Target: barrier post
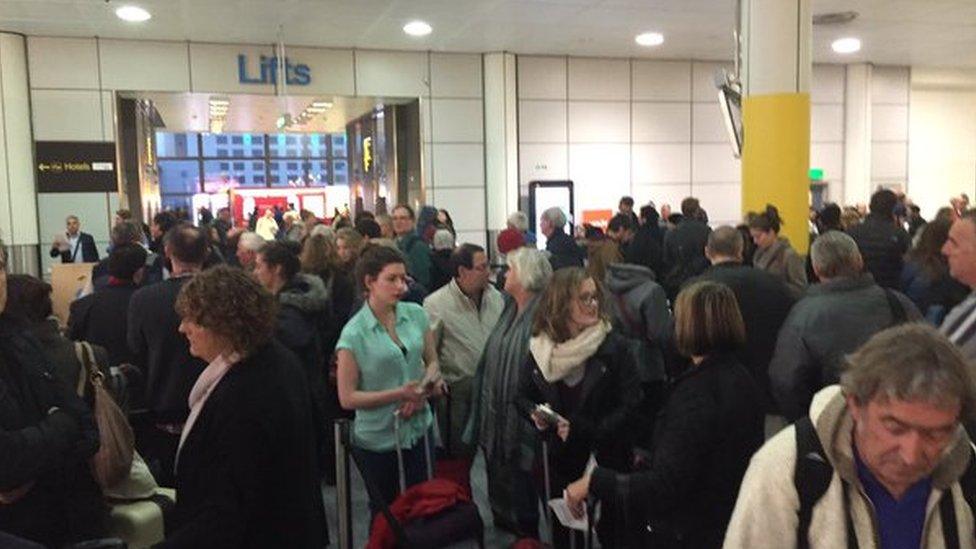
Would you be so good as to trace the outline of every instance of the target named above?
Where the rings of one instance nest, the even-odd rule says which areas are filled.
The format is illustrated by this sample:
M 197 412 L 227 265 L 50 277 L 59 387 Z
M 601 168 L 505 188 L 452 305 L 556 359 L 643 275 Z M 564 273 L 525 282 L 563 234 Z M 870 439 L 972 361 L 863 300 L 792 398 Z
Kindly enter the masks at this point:
M 351 483 L 349 457 L 350 448 L 349 443 L 350 420 L 344 418 L 336 419 L 334 427 L 336 459 L 336 499 L 338 515 L 338 548 L 343 549 L 353 549 L 353 542 Z

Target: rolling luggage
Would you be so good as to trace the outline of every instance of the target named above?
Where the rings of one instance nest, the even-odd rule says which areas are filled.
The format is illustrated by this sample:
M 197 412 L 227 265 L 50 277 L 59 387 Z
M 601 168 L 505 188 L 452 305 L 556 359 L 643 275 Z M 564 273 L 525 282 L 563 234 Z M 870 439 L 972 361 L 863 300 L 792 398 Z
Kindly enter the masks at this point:
M 435 459 L 434 470 L 434 478 L 446 479 L 457 483 L 464 491 L 468 498 L 472 499 L 472 494 L 470 482 L 470 472 L 473 462 L 473 457 L 455 457 L 452 452 L 452 403 L 451 396 L 449 393 L 444 396 L 446 427 L 443 431 L 444 435 L 444 452 Z
M 400 417 L 396 415 L 394 424 L 400 489 L 400 493 L 391 505 L 380 498 L 378 489 L 366 475 L 361 475 L 371 498 L 382 503 L 381 513 L 374 518 L 367 549 L 407 548 L 430 549 L 461 546 L 465 543 L 483 549 L 484 525 L 476 505 L 458 484 L 450 480 L 433 477 L 433 463 L 427 433 L 423 437 L 428 480 L 406 489 L 405 471 L 399 433 Z M 353 451 L 352 457 L 360 471 L 364 469 Z

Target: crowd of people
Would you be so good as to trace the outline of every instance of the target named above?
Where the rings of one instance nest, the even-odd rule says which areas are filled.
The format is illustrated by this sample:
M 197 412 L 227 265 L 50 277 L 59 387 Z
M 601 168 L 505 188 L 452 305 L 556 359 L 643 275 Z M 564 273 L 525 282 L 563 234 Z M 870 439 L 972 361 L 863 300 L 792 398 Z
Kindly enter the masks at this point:
M 334 420 L 351 417 L 352 452 L 370 486 L 369 511 L 378 515 L 401 491 L 426 480 L 434 458 L 462 464 L 450 477 L 470 494 L 472 462 L 483 452 L 493 524 L 521 538 L 538 539 L 546 499 L 562 496 L 577 517 L 601 508 L 595 530 L 602 547 L 969 547 L 975 533 L 976 461 L 967 431 L 976 421 L 976 215 L 963 194 L 927 222 L 904 196 L 878 189 L 865 212 L 829 203 L 806 219 L 782 219 L 774 204 L 746 216 L 741 225 L 711 227 L 698 199 L 683 199 L 679 212 L 623 197 L 606 227 L 574 226 L 559 207 L 540 212 L 541 251 L 524 212 L 514 212 L 496 238 L 497 255 L 474 243 L 459 243 L 448 211 L 397 205 L 388 213 L 341 214 L 326 222 L 308 212 L 274 206 L 235 223 L 229 210 L 200 211 L 195 224 L 172 212 L 157 213 L 147 228 L 120 210 L 105 260 L 72 215 L 50 251 L 64 262 L 94 262 L 92 291 L 71 304 L 66 331 L 51 320 L 51 287 L 35 277 L 7 274 L 0 254 L 0 455 L 0 532 L 55 547 L 105 535 L 106 507 L 87 465 L 99 440 L 90 406 L 77 392 L 80 365 L 71 340 L 90 342 L 131 422 L 137 450 L 159 484 L 177 489 L 177 506 L 167 522 L 166 547 L 323 547 L 329 542 L 320 486 L 335 482 Z M 805 258 L 780 232 L 785 223 L 810 223 L 811 247 Z M 582 543 L 584 533 L 551 523 L 553 547 Z

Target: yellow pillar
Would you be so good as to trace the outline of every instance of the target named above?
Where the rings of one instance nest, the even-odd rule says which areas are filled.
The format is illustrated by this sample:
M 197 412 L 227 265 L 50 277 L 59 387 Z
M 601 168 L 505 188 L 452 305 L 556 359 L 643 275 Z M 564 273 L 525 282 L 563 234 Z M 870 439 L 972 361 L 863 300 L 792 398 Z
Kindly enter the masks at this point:
M 810 115 L 809 81 L 812 68 L 810 55 L 812 20 L 808 0 L 744 0 L 742 8 L 743 54 L 743 117 L 744 139 L 742 155 L 742 202 L 743 214 L 753 211 L 762 211 L 768 203 L 777 207 L 784 222 L 781 232 L 799 253 L 806 253 L 808 246 Z

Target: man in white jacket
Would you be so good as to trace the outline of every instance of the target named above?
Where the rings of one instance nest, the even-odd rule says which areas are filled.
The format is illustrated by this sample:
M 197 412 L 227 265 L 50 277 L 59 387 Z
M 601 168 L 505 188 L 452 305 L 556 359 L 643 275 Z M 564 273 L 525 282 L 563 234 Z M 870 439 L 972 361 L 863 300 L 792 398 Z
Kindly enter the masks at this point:
M 972 503 L 976 478 L 972 445 L 960 422 L 973 416 L 976 394 L 973 375 L 959 351 L 934 329 L 918 324 L 909 324 L 879 332 L 851 357 L 838 385 L 825 388 L 814 397 L 807 422 L 803 419 L 772 438 L 755 454 L 744 478 L 723 547 L 758 549 L 859 547 L 864 548 L 976 548 Z M 820 475 L 810 473 L 819 467 Z

